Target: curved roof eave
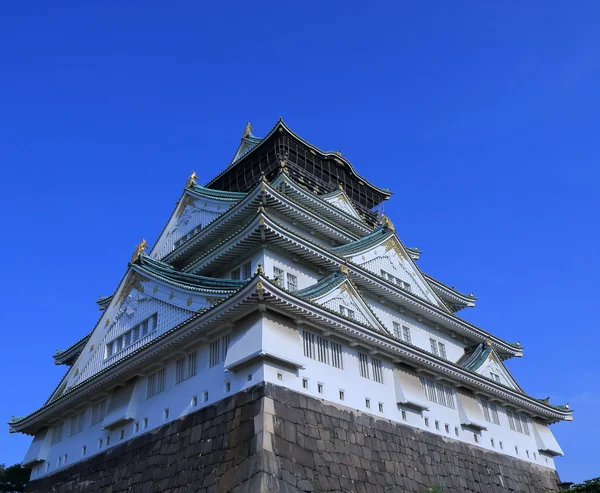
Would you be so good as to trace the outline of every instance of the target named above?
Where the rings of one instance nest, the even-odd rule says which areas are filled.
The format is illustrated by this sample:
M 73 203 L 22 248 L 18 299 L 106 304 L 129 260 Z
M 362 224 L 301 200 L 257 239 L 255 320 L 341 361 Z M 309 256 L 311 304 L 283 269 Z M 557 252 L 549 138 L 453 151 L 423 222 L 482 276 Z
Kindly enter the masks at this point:
M 209 188 L 212 184 L 232 168 L 242 161 L 257 150 L 280 128 L 284 129 L 288 134 L 308 147 L 318 153 L 323 157 L 332 158 L 337 159 L 347 166 L 352 175 L 356 178 L 363 181 L 366 185 L 388 198 L 394 193 L 387 189 L 382 189 L 376 186 L 357 173 L 351 163 L 341 155 L 336 152 L 324 151 L 303 139 L 289 128 L 280 117 L 275 125 L 261 141 L 237 160 L 229 165 L 220 173 L 208 182 L 205 187 Z

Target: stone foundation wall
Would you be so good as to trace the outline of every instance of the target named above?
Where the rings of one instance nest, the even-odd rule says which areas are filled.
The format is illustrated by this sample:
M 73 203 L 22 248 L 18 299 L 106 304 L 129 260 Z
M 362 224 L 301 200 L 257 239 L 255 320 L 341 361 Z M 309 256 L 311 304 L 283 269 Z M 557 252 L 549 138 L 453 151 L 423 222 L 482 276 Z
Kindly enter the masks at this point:
M 487 493 L 506 492 L 541 493 L 558 490 L 559 479 L 556 471 L 439 436 L 321 401 L 271 384 L 261 384 L 156 430 L 129 441 L 47 477 L 30 483 L 28 492 L 84 493 L 153 492 L 181 493 L 190 492 L 278 493 L 323 492 L 421 492 L 433 485 L 438 485 L 447 493 Z

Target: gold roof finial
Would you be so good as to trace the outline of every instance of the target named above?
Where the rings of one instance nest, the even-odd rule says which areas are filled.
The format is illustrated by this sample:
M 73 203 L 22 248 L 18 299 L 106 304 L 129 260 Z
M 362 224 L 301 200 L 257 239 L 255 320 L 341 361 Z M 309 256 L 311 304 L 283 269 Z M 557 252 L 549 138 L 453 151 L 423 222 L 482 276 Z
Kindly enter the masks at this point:
M 253 129 L 253 128 L 250 123 L 251 122 L 247 122 L 247 124 L 244 130 L 242 138 L 245 138 L 251 135 L 252 135 L 251 132 Z
M 193 186 L 196 182 L 197 176 L 194 170 L 189 177 L 186 184 L 186 188 L 189 188 Z
M 380 220 L 380 223 L 383 227 L 392 231 L 395 231 L 395 227 L 391 221 L 386 215 L 382 213 Z
M 492 343 L 490 339 L 488 337 L 485 342 L 487 346 L 491 347 L 492 345 Z
M 346 264 L 342 264 L 341 266 L 340 264 L 340 272 L 345 275 L 349 275 L 349 270 L 347 265 Z
M 135 250 L 131 258 L 131 262 L 133 263 L 134 262 L 138 259 L 141 254 L 145 253 L 145 251 L 148 247 L 146 240 L 142 238 L 142 241 L 137 245 Z

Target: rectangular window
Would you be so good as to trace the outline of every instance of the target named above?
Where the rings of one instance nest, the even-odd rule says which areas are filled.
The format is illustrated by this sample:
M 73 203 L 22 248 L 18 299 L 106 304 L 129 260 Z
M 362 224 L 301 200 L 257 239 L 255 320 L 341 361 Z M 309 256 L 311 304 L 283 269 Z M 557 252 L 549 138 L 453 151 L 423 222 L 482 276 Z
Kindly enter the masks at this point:
M 242 267 L 242 279 L 248 279 L 252 276 L 251 269 L 251 262 L 246 262 Z
M 276 284 L 281 287 L 284 287 L 284 281 L 285 283 L 284 275 L 284 271 L 281 269 L 277 267 L 273 267 L 274 278 L 275 284 Z
M 500 424 L 498 410 L 497 406 L 493 403 L 489 403 L 490 410 L 491 412 L 492 422 L 498 425 Z
M 231 391 L 231 382 L 229 381 L 228 380 L 225 384 L 225 392 L 227 393 Z
M 134 433 L 140 432 L 139 431 L 139 421 L 136 421 L 134 424 Z
M 323 394 L 324 388 L 323 384 L 322 383 L 318 383 L 317 387 L 318 389 L 318 393 Z
M 338 368 L 343 369 L 342 352 L 342 346 L 322 337 L 307 331 L 303 331 L 303 340 L 304 354 L 305 356 L 318 361 Z
M 81 412 L 71 418 L 70 422 L 69 435 L 72 436 L 77 434 L 81 432 L 83 429 L 84 412 Z
M 430 338 L 430 344 L 431 352 L 437 356 L 438 354 L 439 356 L 438 349 L 436 339 Z
M 371 357 L 371 361 L 373 369 L 373 380 L 379 383 L 383 383 L 383 379 L 382 364 L 380 359 Z
M 456 426 L 454 430 L 455 432 L 455 436 L 457 436 L 458 438 L 459 434 L 459 428 L 457 427 Z
M 445 424 L 445 431 L 446 433 L 450 433 L 450 428 L 449 424 Z
M 125 433 L 124 429 L 121 429 L 120 432 L 119 436 L 119 440 L 123 440 L 124 439 Z
M 497 374 L 490 372 L 490 375 L 493 380 L 497 382 L 500 382 L 500 376 Z
M 490 441 L 492 447 L 495 448 L 495 442 L 493 438 L 491 438 Z
M 51 441 L 50 445 L 54 445 L 62 441 L 64 428 L 64 422 L 60 422 L 62 423 L 56 425 L 52 428 L 51 437 Z
M 224 361 L 225 359 L 230 341 L 231 334 L 229 333 L 210 343 L 210 355 L 209 366 L 212 367 Z
M 169 418 L 169 414 L 170 412 L 169 408 L 165 408 L 163 412 L 163 416 L 164 420 L 167 420 Z
M 156 328 L 157 322 L 157 314 L 154 314 L 149 318 L 138 324 L 112 341 L 106 344 L 106 354 L 105 359 L 127 348 Z
M 402 326 L 403 335 L 404 341 L 410 344 L 412 344 L 412 340 L 411 335 L 410 328 L 406 326 Z
M 429 427 L 429 419 L 430 418 L 426 417 L 424 419 L 425 426 Z
M 148 425 L 148 419 L 147 417 L 143 419 L 143 428 L 146 429 L 147 429 Z
M 402 418 L 405 422 L 407 419 L 407 415 L 406 411 L 402 410 L 401 412 Z
M 187 368 L 187 377 L 190 378 L 196 375 L 197 373 L 197 352 L 195 351 L 189 354 L 188 353 L 187 360 L 188 365 Z
M 369 410 L 371 406 L 370 404 L 371 402 L 369 398 L 366 398 L 365 400 L 365 404 L 366 408 L 369 408 Z
M 529 426 L 528 428 L 527 418 L 521 415 L 520 417 L 522 425 L 523 433 L 527 435 L 530 435 Z
M 509 422 L 509 426 L 511 430 L 516 431 L 515 422 L 512 411 L 506 410 L 507 415 Z
M 84 444 L 82 447 L 82 450 L 81 455 L 84 456 L 86 455 L 87 448 Z
M 302 386 L 304 389 L 308 389 L 309 385 L 308 379 L 304 378 L 302 380 Z
M 339 393 L 339 398 L 342 402 L 345 398 L 345 394 L 344 390 L 341 390 L 340 388 Z
M 491 422 L 491 419 L 489 405 L 487 400 L 483 399 L 482 399 L 481 403 L 485 420 L 489 422 Z
M 147 385 L 147 398 L 150 398 L 159 393 L 163 391 L 165 387 L 165 369 L 163 368 L 153 373 L 148 376 Z
M 421 377 L 421 381 L 425 392 L 426 398 L 431 401 L 453 409 L 455 408 L 454 397 L 454 389 L 451 387 L 438 382 L 436 382 L 429 378 Z
M 393 326 L 394 336 L 399 339 L 401 340 L 403 339 L 402 334 L 401 327 L 399 323 L 395 321 L 393 321 Z
M 241 275 L 241 271 L 239 267 L 231 271 L 231 279 L 234 280 L 240 280 Z
M 366 354 L 359 352 L 359 362 L 360 376 L 366 378 L 370 378 L 369 368 L 368 361 L 368 357 Z
M 436 420 L 435 422 L 435 426 L 436 430 L 440 430 L 440 425 L 439 421 Z
M 208 402 L 209 398 L 209 393 L 208 391 L 204 391 L 203 394 L 203 402 Z
M 91 426 L 92 426 L 103 421 L 105 415 L 106 403 L 106 399 L 104 399 L 92 406 L 91 421 Z
M 178 384 L 185 380 L 185 367 L 186 359 L 187 358 L 183 357 L 176 361 L 176 378 L 175 383 Z
M 198 397 L 195 395 L 194 395 L 191 400 L 191 406 L 193 407 L 197 407 L 198 401 Z
M 446 350 L 445 346 L 443 343 L 439 342 L 438 343 L 439 356 L 444 359 L 447 359 Z
M 296 291 L 298 288 L 298 281 L 296 276 L 289 273 L 287 273 L 287 289 L 290 291 Z
M 477 434 L 474 434 L 474 442 L 477 443 L 479 442 L 479 439 Z
M 339 307 L 340 313 L 341 315 L 354 320 L 355 318 L 355 312 L 352 310 L 344 306 L 340 305 Z

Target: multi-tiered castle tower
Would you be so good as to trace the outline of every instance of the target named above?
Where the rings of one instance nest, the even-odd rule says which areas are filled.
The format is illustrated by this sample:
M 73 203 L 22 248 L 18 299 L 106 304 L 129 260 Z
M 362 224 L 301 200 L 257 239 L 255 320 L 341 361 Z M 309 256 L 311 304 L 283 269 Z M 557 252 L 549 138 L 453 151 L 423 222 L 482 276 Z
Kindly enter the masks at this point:
M 67 373 L 42 408 L 9 422 L 11 430 L 35 437 L 23 463 L 32 469 L 32 489 L 80 487 L 84 491 L 105 491 L 107 476 L 133 489 L 149 483 L 149 491 L 280 491 L 372 491 L 413 491 L 436 483 L 450 491 L 545 491 L 558 487 L 553 457 L 563 454 L 548 425 L 571 418 L 571 410 L 528 395 L 506 369 L 505 360 L 523 355 L 521 344 L 508 342 L 458 317 L 458 311 L 475 306 L 475 296 L 461 293 L 418 269 L 419 250 L 403 245 L 390 219 L 373 211 L 392 194 L 370 183 L 338 152 L 324 152 L 300 138 L 280 120 L 264 138 L 255 138 L 248 123 L 232 163 L 205 186 L 198 185 L 193 173 L 166 225 L 150 252 L 142 241 L 114 293 L 97 301 L 102 314 L 91 332 L 54 357 L 56 364 L 67 365 Z

